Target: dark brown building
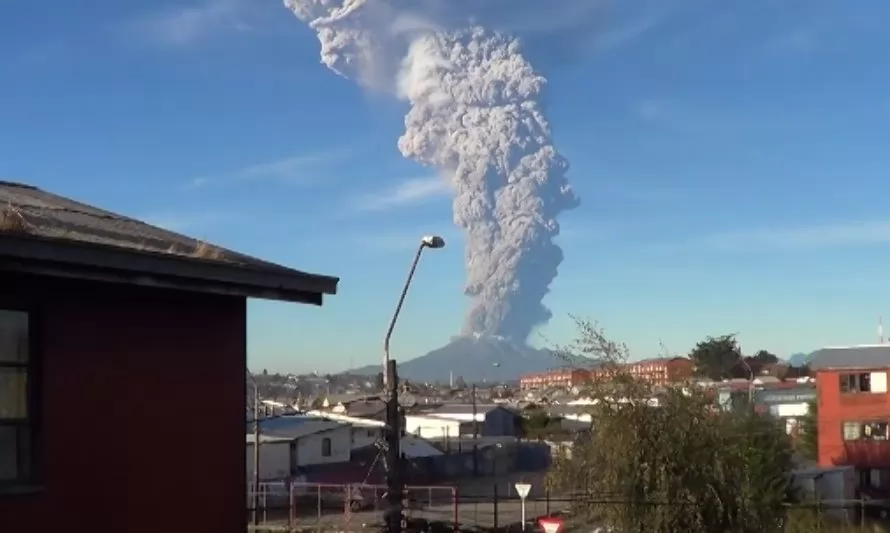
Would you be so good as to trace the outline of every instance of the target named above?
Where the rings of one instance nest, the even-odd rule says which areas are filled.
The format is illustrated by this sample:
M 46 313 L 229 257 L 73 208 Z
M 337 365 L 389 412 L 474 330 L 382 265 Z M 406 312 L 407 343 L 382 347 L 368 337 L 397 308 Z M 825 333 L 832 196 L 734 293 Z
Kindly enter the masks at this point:
M 24 185 L 0 182 L 0 479 L 0 530 L 14 532 L 87 531 L 97 533 L 156 533 L 165 531 L 243 533 L 247 521 L 245 455 L 246 300 L 251 297 L 322 305 L 322 295 L 335 293 L 338 279 L 300 272 L 219 248 Z M 213 406 L 195 415 L 184 414 L 197 399 Z

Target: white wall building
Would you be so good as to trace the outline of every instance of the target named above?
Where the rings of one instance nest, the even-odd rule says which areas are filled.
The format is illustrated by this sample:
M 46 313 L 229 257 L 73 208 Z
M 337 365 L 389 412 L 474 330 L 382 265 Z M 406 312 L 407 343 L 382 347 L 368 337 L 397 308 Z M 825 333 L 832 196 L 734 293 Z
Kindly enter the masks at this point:
M 352 427 L 338 422 L 298 416 L 287 416 L 261 421 L 260 450 L 260 479 L 279 479 L 295 474 L 298 468 L 302 466 L 349 462 L 351 458 Z M 249 432 L 246 436 L 247 450 L 247 472 L 251 479 L 253 475 L 254 453 L 254 436 Z
M 471 422 L 463 422 L 456 420 L 430 415 L 405 415 L 405 432 L 409 434 L 428 439 L 442 439 L 459 438 L 461 435 L 461 426 L 473 425 Z
M 385 423 L 382 421 L 371 419 L 348 416 L 344 414 L 318 410 L 308 411 L 307 415 L 348 425 L 352 428 L 351 433 L 352 437 L 351 448 L 357 449 L 372 445 L 379 439 L 383 439 L 384 433 Z
M 458 437 L 462 433 L 466 435 L 473 433 L 473 420 L 478 424 L 477 430 L 480 436 L 518 436 L 521 431 L 521 415 L 517 412 L 502 405 L 492 404 L 479 404 L 475 406 L 475 420 L 473 406 L 469 404 L 452 404 L 441 406 L 417 418 L 415 422 L 409 424 L 406 417 L 406 430 L 416 435 L 428 438 Z M 433 428 L 440 428 L 449 435 L 440 433 L 432 437 Z M 412 424 L 424 432 L 420 433 L 408 429 Z M 443 421 L 457 422 L 458 424 L 449 424 Z
M 323 411 L 309 411 L 308 415 L 322 418 L 350 425 L 352 429 L 352 449 L 355 450 L 371 446 L 385 438 L 385 423 L 377 420 L 355 417 Z M 405 435 L 401 440 L 401 450 L 408 458 L 425 457 L 442 455 L 443 452 L 422 438 L 420 438 L 406 428 Z

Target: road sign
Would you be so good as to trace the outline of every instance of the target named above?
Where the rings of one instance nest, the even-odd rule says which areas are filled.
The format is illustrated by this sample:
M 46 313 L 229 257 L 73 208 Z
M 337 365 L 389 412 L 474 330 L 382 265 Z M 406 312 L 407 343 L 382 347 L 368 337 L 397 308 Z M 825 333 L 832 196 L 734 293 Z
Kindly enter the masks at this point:
M 545 533 L 558 533 L 563 526 L 563 522 L 561 519 L 553 517 L 547 517 L 539 519 L 539 523 L 544 532 Z
M 525 531 L 526 527 L 526 499 L 530 492 L 531 488 L 531 484 L 519 482 L 514 485 L 517 492 L 520 498 L 521 502 L 521 517 L 522 531 Z
M 515 488 L 521 500 L 523 500 L 527 497 L 530 492 L 531 488 L 531 484 L 525 483 L 515 483 Z

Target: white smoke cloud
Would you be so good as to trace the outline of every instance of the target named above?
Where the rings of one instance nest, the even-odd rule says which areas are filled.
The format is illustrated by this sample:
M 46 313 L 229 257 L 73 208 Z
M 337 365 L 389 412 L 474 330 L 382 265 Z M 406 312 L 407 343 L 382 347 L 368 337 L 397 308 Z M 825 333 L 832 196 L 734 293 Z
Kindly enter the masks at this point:
M 569 165 L 552 144 L 550 129 L 540 103 L 545 81 L 522 55 L 519 42 L 507 34 L 474 24 L 460 23 L 461 17 L 438 15 L 434 7 L 446 4 L 429 0 L 408 2 L 364 0 L 285 0 L 285 4 L 319 34 L 322 62 L 335 71 L 372 89 L 388 91 L 411 104 L 398 145 L 403 155 L 452 177 L 455 196 L 453 204 L 454 222 L 466 232 L 467 293 L 472 299 L 463 334 L 505 337 L 522 343 L 536 325 L 546 322 L 551 315 L 542 302 L 562 260 L 562 251 L 552 240 L 559 234 L 558 213 L 578 205 L 565 176 Z M 533 0 L 528 6 L 545 4 Z M 449 7 L 462 5 L 455 0 Z

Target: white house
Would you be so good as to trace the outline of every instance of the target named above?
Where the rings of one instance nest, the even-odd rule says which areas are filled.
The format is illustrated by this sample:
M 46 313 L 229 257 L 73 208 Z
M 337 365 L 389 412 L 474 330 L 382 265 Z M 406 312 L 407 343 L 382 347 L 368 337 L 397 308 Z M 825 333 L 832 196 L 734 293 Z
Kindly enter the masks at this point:
M 462 434 L 473 434 L 474 410 L 475 412 L 475 421 L 478 425 L 478 433 L 482 436 L 518 436 L 521 431 L 521 415 L 515 411 L 502 405 L 494 404 L 478 404 L 474 407 L 470 404 L 446 404 L 428 412 L 424 415 L 428 420 L 422 423 L 418 423 L 418 427 L 447 427 L 451 437 Z M 463 426 L 443 425 L 435 420 L 449 420 L 455 422 L 470 423 Z M 443 433 L 435 438 L 447 437 Z M 452 433 L 455 429 L 459 432 L 456 435 Z M 410 425 L 406 422 L 406 428 Z
M 429 439 L 446 439 L 459 438 L 461 435 L 461 426 L 465 427 L 473 424 L 470 422 L 466 422 L 430 415 L 405 415 L 405 432 L 418 437 Z M 472 434 L 472 428 L 467 431 Z
M 341 423 L 350 425 L 352 429 L 352 449 L 357 450 L 373 445 L 385 437 L 385 423 L 377 420 L 349 416 L 341 414 L 322 411 L 309 411 L 308 415 L 314 416 Z M 435 456 L 444 454 L 440 450 L 422 438 L 418 438 L 417 434 L 406 428 L 405 435 L 401 440 L 401 451 L 410 458 Z
M 351 426 L 351 448 L 354 449 L 362 448 L 373 444 L 379 439 L 383 438 L 384 433 L 385 423 L 379 420 L 355 417 L 335 412 L 331 412 L 319 410 L 307 411 L 307 415 Z
M 298 468 L 302 466 L 349 462 L 351 458 L 351 426 L 332 421 L 300 416 L 283 416 L 261 421 L 260 428 L 260 478 L 265 479 L 279 479 L 295 474 Z M 249 432 L 246 436 L 247 450 L 247 468 L 249 477 L 253 475 L 254 452 L 254 436 Z

